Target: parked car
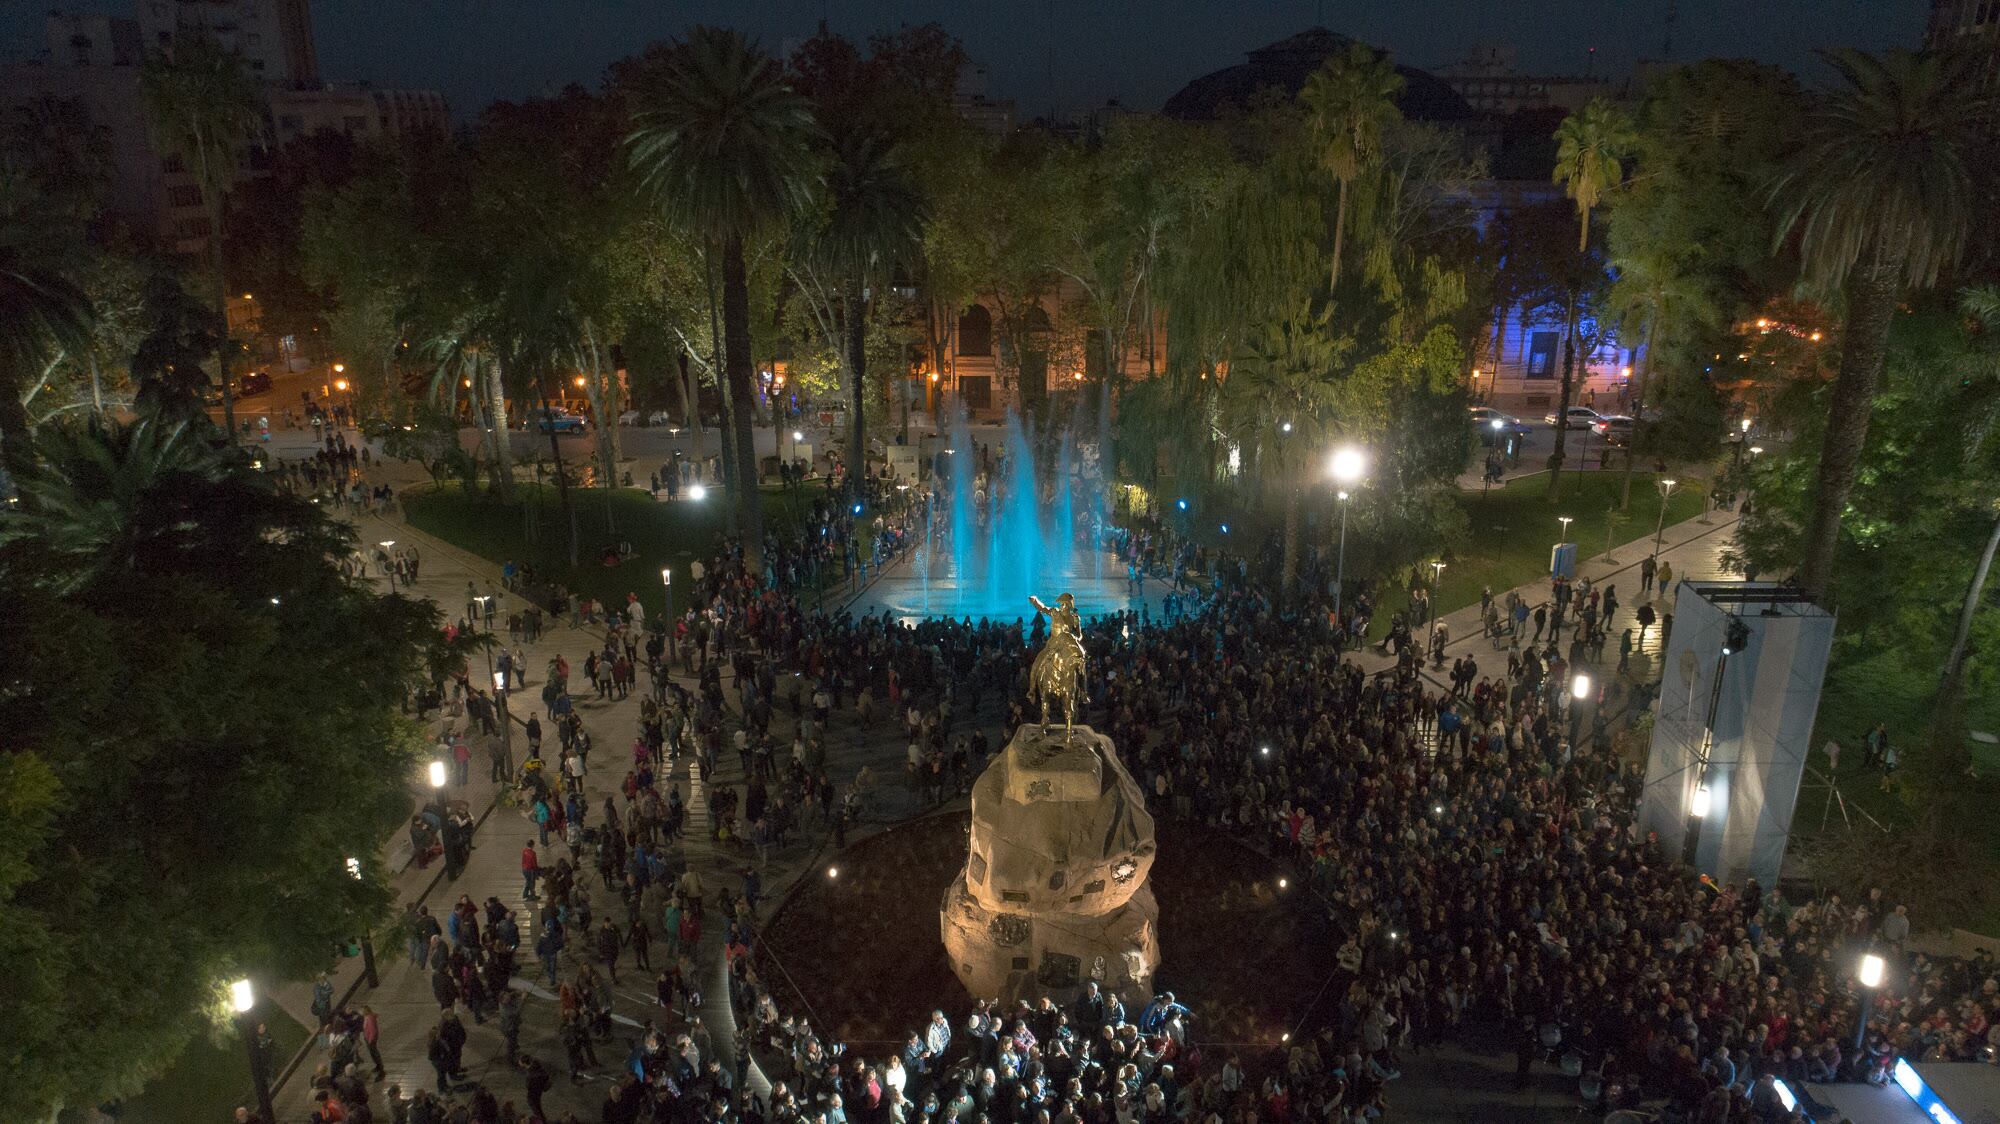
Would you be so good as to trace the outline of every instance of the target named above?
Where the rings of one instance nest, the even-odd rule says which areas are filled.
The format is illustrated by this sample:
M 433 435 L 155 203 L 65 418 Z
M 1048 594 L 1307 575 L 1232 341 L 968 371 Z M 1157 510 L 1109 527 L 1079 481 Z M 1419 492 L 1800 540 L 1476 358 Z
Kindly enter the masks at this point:
M 1468 407 L 1468 417 L 1483 444 L 1494 445 L 1508 435 L 1525 439 L 1530 432 L 1530 426 L 1517 417 L 1487 406 Z
M 1571 406 L 1568 410 L 1568 429 L 1582 429 L 1594 424 L 1601 417 L 1595 410 L 1580 406 Z M 1553 410 L 1544 416 L 1545 423 L 1552 426 L 1557 423 L 1557 415 Z
M 557 434 L 583 434 L 587 428 L 587 422 L 582 416 L 559 410 L 552 409 L 545 412 L 538 411 L 531 417 L 530 424 L 534 425 L 540 433 L 547 434 L 553 432 Z
M 1629 441 L 1633 433 L 1634 418 L 1624 415 L 1603 415 L 1590 428 L 1609 445 L 1622 445 Z
M 264 371 L 249 371 L 238 377 L 236 393 L 241 396 L 249 396 L 270 392 L 272 385 L 271 375 Z

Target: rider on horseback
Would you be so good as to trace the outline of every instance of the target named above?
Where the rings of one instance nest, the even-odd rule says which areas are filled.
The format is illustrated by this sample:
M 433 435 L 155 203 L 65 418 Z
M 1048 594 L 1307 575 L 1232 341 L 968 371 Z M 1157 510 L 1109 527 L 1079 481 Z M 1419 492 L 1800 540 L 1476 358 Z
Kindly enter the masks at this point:
M 1043 713 L 1042 724 L 1045 730 L 1049 723 L 1049 705 L 1052 700 L 1061 702 L 1066 730 L 1073 724 L 1077 705 L 1088 701 L 1084 691 L 1084 650 L 1081 638 L 1081 618 L 1075 609 L 1073 596 L 1066 592 L 1058 596 L 1056 606 L 1047 605 L 1031 594 L 1030 601 L 1037 610 L 1050 619 L 1050 633 L 1042 651 L 1037 655 L 1031 670 L 1031 690 L 1040 699 Z

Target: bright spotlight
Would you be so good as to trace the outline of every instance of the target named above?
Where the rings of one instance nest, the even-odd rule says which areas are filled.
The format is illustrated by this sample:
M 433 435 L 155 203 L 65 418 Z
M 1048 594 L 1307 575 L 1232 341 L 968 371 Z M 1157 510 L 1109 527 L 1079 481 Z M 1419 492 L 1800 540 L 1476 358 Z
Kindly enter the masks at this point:
M 1886 965 L 1883 957 L 1874 953 L 1868 953 L 1861 958 L 1858 977 L 1863 986 L 1873 988 L 1880 986 L 1884 978 Z
M 1711 789 L 1703 783 L 1695 789 L 1690 802 L 1690 812 L 1696 819 L 1705 819 L 1710 811 L 1712 798 Z
M 839 875 L 839 871 L 837 866 L 829 866 L 826 872 L 828 879 L 837 879 Z
M 435 788 L 442 788 L 447 782 L 447 772 L 445 763 L 441 760 L 433 760 L 429 765 L 429 778 L 431 785 Z
M 234 981 L 229 985 L 231 1008 L 238 1013 L 246 1013 L 254 1006 L 255 998 L 252 983 L 247 978 Z
M 1350 486 L 1358 482 L 1366 472 L 1367 466 L 1366 454 L 1359 448 L 1352 446 L 1344 446 L 1333 453 L 1329 463 L 1330 473 L 1337 482 Z
M 1590 678 L 1587 674 L 1579 673 L 1573 677 L 1571 684 L 1571 691 L 1573 698 L 1580 700 L 1588 697 L 1592 684 Z
M 707 488 L 701 484 L 694 484 L 690 486 L 688 493 L 689 499 L 698 502 L 706 499 L 707 495 Z

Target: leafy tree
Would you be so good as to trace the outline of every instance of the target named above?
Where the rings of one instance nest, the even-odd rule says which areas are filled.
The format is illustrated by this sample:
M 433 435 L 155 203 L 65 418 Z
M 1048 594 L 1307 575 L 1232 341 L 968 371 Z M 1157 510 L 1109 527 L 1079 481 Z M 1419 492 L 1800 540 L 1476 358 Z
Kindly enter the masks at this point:
M 1841 360 L 1818 464 L 1814 506 L 1804 535 L 1799 581 L 1822 597 L 1830 590 L 1843 516 L 1867 439 L 1871 411 L 1896 304 L 1903 293 L 1928 288 L 1957 260 L 1972 224 L 1976 198 L 1973 163 L 1987 136 L 1994 88 L 1976 77 L 1973 57 L 1890 51 L 1878 56 L 1843 49 L 1823 55 L 1841 77 L 1840 87 L 1817 95 L 1809 104 L 1805 142 L 1772 189 L 1780 239 L 1796 237 L 1807 283 L 1822 293 L 1840 293 L 1846 307 Z
M 1581 110 L 1566 117 L 1557 131 L 1558 153 L 1553 179 L 1564 184 L 1567 195 L 1574 201 L 1578 217 L 1577 255 L 1581 260 L 1590 249 L 1591 213 L 1623 180 L 1623 163 L 1636 143 L 1631 122 L 1623 112 L 1602 99 L 1594 99 Z M 1578 261 L 1566 317 L 1563 363 L 1555 427 L 1554 448 L 1549 460 L 1551 497 L 1556 494 L 1563 465 L 1578 343 L 1577 291 L 1581 288 L 1583 261 Z
M 262 476 L 210 449 L 204 427 L 145 420 L 130 426 L 50 425 L 39 438 L 44 462 L 23 479 L 25 511 L 0 518 L 0 609 L 15 628 L 0 649 L 0 803 L 10 814 L 0 853 L 0 952 L 11 966 L 0 987 L 8 1018 L 0 1022 L 0 1118 L 49 1119 L 58 1108 L 130 1094 L 167 1066 L 218 1008 L 218 983 L 243 974 L 269 981 L 323 969 L 339 941 L 382 914 L 393 897 L 386 883 L 349 878 L 345 858 L 371 859 L 407 814 L 419 731 L 397 711 L 407 687 L 447 660 L 435 609 L 397 596 L 380 596 L 342 571 L 354 535 L 313 504 L 276 494 Z
M 227 340 L 226 311 L 230 288 L 224 266 L 226 204 L 243 148 L 254 142 L 263 117 L 265 101 L 242 56 L 201 35 L 183 35 L 176 40 L 172 51 L 150 55 L 141 76 L 141 90 L 149 123 L 160 148 L 176 157 L 195 179 L 209 220 L 206 242 L 219 338 Z M 236 430 L 229 370 L 229 349 L 225 346 L 216 350 L 226 429 L 233 442 Z
M 187 293 L 176 276 L 163 270 L 148 278 L 142 301 L 141 321 L 144 333 L 131 359 L 131 373 L 136 386 L 135 405 L 143 413 L 172 422 L 193 422 L 203 415 L 202 393 L 210 384 L 203 363 L 217 351 L 219 343 L 213 317 L 196 298 Z
M 754 449 L 754 393 L 746 239 L 800 209 L 814 130 L 809 104 L 788 86 L 776 61 L 752 48 L 739 33 L 699 26 L 668 49 L 658 79 L 637 91 L 639 110 L 627 143 L 629 158 L 641 176 L 645 191 L 669 216 L 720 247 L 724 369 L 735 447 L 735 497 L 738 528 L 751 561 L 762 556 L 761 506 Z
M 88 296 L 65 268 L 62 240 L 50 238 L 45 220 L 51 201 L 27 182 L 18 166 L 0 163 L 0 466 L 18 481 L 33 464 L 30 428 L 22 394 L 30 378 L 59 350 L 77 351 L 88 346 L 95 314 Z

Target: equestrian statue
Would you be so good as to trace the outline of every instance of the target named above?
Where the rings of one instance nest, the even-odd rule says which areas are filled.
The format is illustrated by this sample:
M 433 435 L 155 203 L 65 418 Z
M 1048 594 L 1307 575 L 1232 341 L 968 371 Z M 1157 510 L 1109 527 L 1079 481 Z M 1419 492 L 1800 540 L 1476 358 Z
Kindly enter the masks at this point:
M 1041 724 L 1045 733 L 1049 729 L 1051 701 L 1060 704 L 1066 736 L 1071 732 L 1079 705 L 1088 703 L 1084 680 L 1085 654 L 1081 638 L 1082 626 L 1071 593 L 1060 594 L 1054 607 L 1031 595 L 1030 600 L 1035 609 L 1050 620 L 1050 630 L 1045 645 L 1032 664 L 1029 689 L 1031 698 L 1038 699 L 1042 710 Z

